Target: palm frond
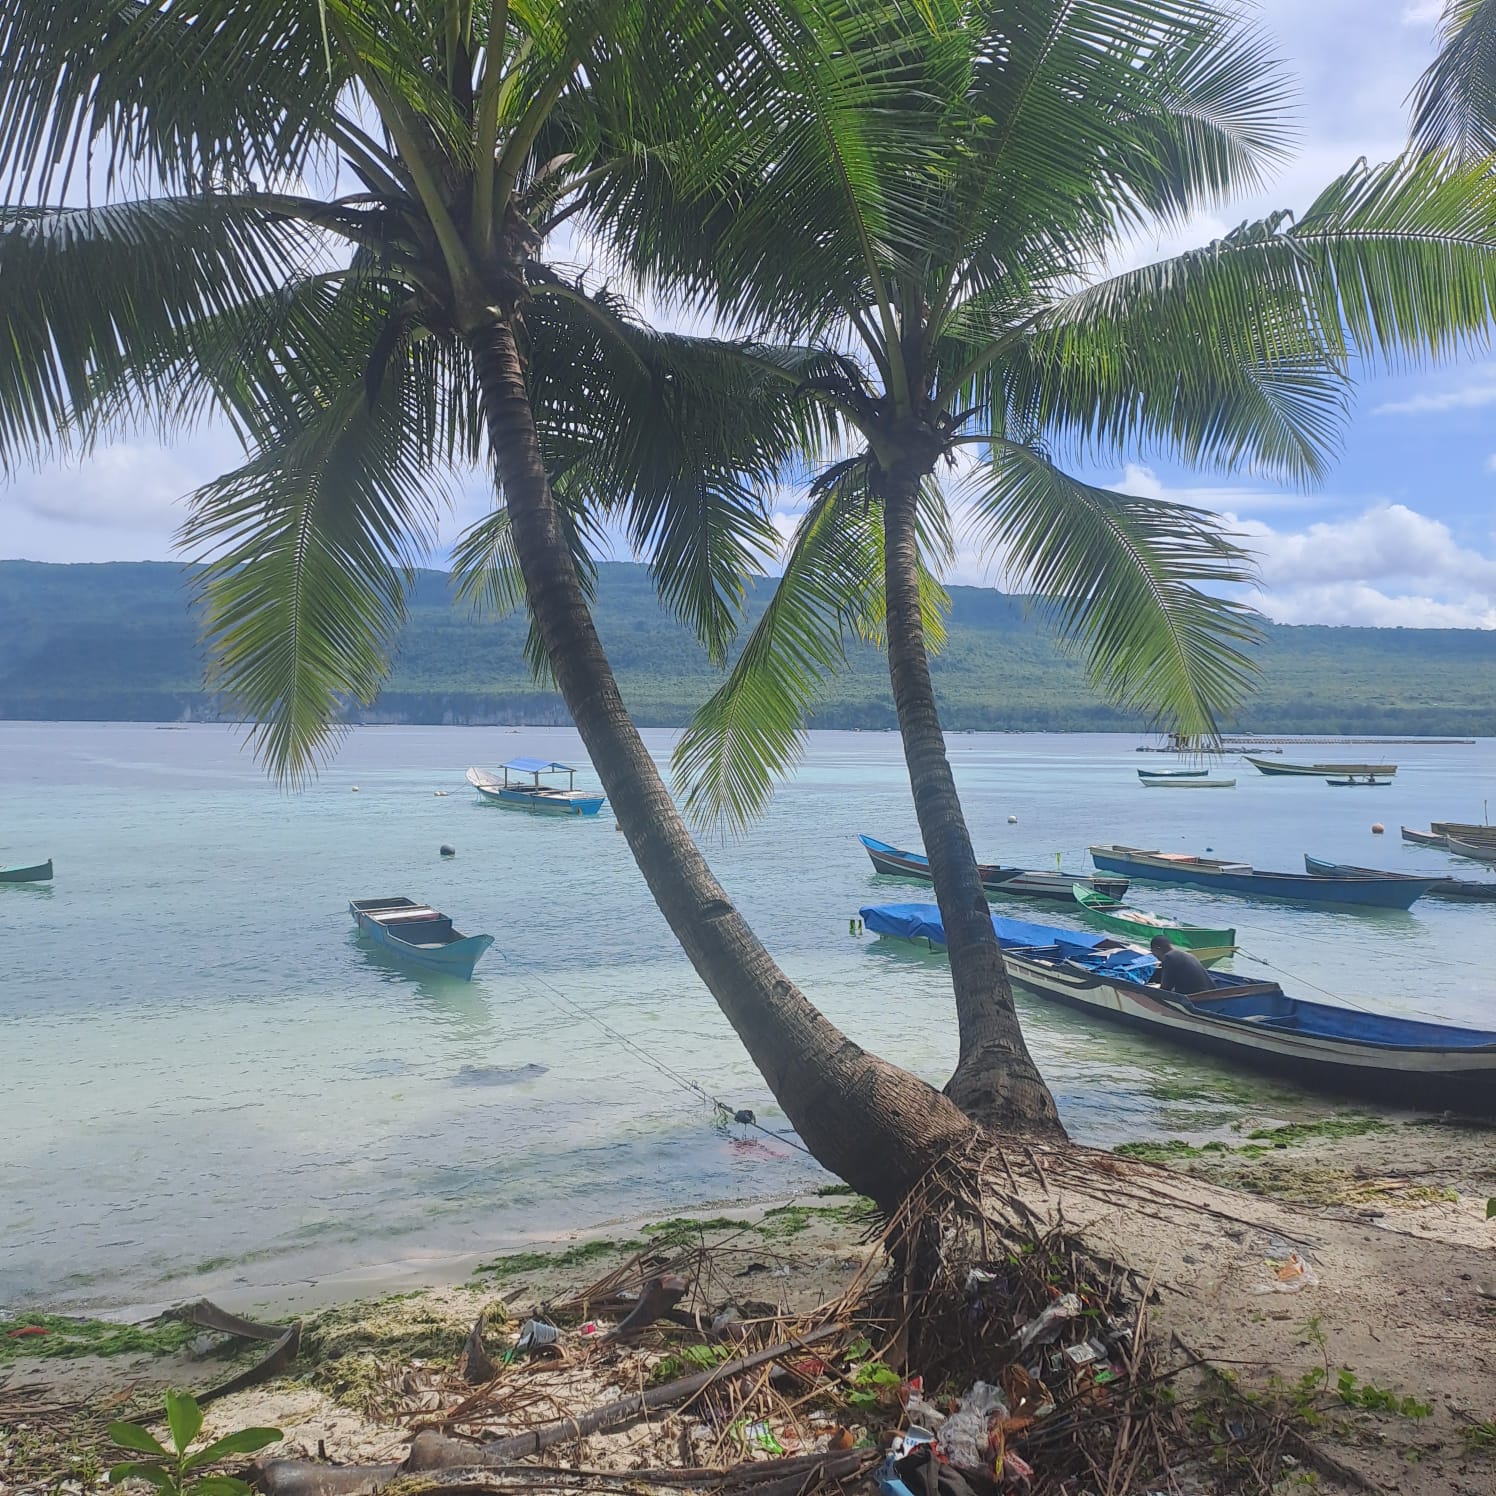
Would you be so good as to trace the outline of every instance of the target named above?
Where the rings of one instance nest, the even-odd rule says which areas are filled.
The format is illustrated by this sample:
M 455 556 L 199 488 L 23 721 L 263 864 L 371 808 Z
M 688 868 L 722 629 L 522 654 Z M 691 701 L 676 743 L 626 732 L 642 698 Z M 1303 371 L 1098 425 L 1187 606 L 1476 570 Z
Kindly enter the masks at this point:
M 846 636 L 867 635 L 880 617 L 882 550 L 878 510 L 867 488 L 867 461 L 855 458 L 831 470 L 816 489 L 794 535 L 781 576 L 722 686 L 699 708 L 673 754 L 674 778 L 688 813 L 701 824 L 741 829 L 766 805 L 776 777 L 796 761 L 803 746 L 806 717 L 827 677 L 843 664 Z
M 194 494 L 180 543 L 208 564 L 202 575 L 211 682 L 256 724 L 251 734 L 257 750 L 274 773 L 296 783 L 311 773 L 349 699 L 370 703 L 387 673 L 390 643 L 403 616 L 410 566 L 431 544 L 437 507 L 446 493 L 440 459 L 441 405 L 431 371 L 416 354 L 392 367 L 371 405 L 361 364 L 378 335 L 378 321 L 365 317 L 361 337 L 344 343 L 341 372 L 324 367 L 324 379 L 290 392 L 278 410 L 281 430 L 243 465 Z
M 86 446 L 101 422 L 131 418 L 160 398 L 182 351 L 185 330 L 205 322 L 237 326 L 244 348 L 256 346 L 239 318 L 254 319 L 248 309 L 280 296 L 286 283 L 299 278 L 321 242 L 317 233 L 298 221 L 292 199 L 211 193 L 68 209 L 0 208 L 0 470 L 72 441 Z
M 78 176 L 100 170 L 111 189 L 128 177 L 157 188 L 245 186 L 254 177 L 267 184 L 299 176 L 322 141 L 319 136 L 345 80 L 324 51 L 319 4 L 314 0 L 198 0 L 190 6 L 161 0 L 0 0 L 0 158 L 10 173 L 2 195 L 13 202 L 20 193 L 54 201 Z
M 526 318 L 529 377 L 547 469 L 572 497 L 573 506 L 616 515 L 638 552 L 648 558 L 662 600 L 695 630 L 716 660 L 724 658 L 742 614 L 744 577 L 759 569 L 779 542 L 769 511 L 769 496 L 784 465 L 826 426 L 819 407 L 794 400 L 795 385 L 786 372 L 790 354 L 764 360 L 754 346 L 657 333 L 635 322 L 619 299 L 603 293 L 589 294 L 554 283 L 540 285 Z
M 999 440 L 993 444 L 990 464 L 973 479 L 974 523 L 984 543 L 1003 558 L 1009 575 L 1038 594 L 1060 634 L 1085 652 L 1093 682 L 1121 705 L 1139 709 L 1187 736 L 1216 738 L 1222 715 L 1248 691 L 1256 669 L 1246 649 L 1259 638 L 1256 614 L 1241 604 L 1200 589 L 1248 583 L 1255 577 L 1248 555 L 1221 531 L 1218 517 L 1190 507 L 1128 496 L 1089 485 L 1063 472 L 1034 447 Z
M 1424 150 L 1452 153 L 1469 163 L 1496 154 L 1496 4 L 1491 0 L 1447 0 L 1440 27 L 1440 51 L 1413 91 L 1413 139 Z

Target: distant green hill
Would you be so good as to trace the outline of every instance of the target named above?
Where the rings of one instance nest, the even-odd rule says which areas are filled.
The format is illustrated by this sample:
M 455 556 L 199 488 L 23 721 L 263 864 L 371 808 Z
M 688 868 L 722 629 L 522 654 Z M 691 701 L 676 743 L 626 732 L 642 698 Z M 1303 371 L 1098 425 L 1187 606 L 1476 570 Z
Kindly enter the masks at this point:
M 188 569 L 164 562 L 72 566 L 0 561 L 0 719 L 173 721 L 217 717 L 221 706 L 203 689 L 203 656 L 189 604 Z M 1496 632 L 1273 626 L 1261 652 L 1262 686 L 1229 727 L 1266 732 L 1468 736 L 1496 735 Z M 951 729 L 1128 730 L 1146 726 L 1137 716 L 1116 711 L 1091 691 L 1082 666 L 1059 649 L 1024 600 L 989 589 L 954 587 L 949 645 L 934 666 L 944 719 Z M 436 723 L 555 723 L 567 720 L 559 696 L 530 679 L 522 655 L 524 620 L 480 621 L 453 605 L 444 573 L 420 572 L 387 688 L 372 708 L 352 714 L 365 721 Z M 660 608 L 644 567 L 610 563 L 601 567 L 596 620 L 631 708 L 641 725 L 680 725 L 719 679 L 690 635 Z M 815 719 L 815 726 L 888 728 L 895 722 L 883 658 L 872 648 L 857 648 Z

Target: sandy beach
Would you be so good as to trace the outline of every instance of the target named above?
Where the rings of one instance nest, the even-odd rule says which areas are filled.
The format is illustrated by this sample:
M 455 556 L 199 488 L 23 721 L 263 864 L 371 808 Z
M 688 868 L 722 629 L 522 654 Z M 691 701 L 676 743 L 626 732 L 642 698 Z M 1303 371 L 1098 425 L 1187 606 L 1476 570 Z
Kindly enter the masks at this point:
M 1088 1153 L 1099 1188 L 1034 1201 L 1150 1281 L 1157 1293 L 1149 1328 L 1179 1361 L 1202 1356 L 1249 1393 L 1299 1412 L 1331 1463 L 1314 1474 L 1318 1490 L 1396 1490 L 1411 1496 L 1487 1496 L 1496 1478 L 1496 1225 L 1486 1219 L 1487 1200 L 1496 1195 L 1496 1155 L 1490 1130 L 1425 1119 L 1377 1119 L 1348 1114 L 1277 1132 L 1243 1125 L 1240 1141 L 1196 1147 L 1164 1143 L 1126 1149 L 1168 1160 Z M 290 1375 L 222 1399 L 209 1410 L 209 1433 L 257 1424 L 282 1428 L 285 1441 L 270 1454 L 315 1455 L 351 1462 L 400 1460 L 413 1431 L 469 1394 L 451 1374 L 469 1327 L 483 1310 L 495 1350 L 513 1342 L 518 1322 L 539 1306 L 566 1300 L 651 1245 L 690 1239 L 707 1249 L 711 1280 L 693 1284 L 693 1299 L 712 1310 L 731 1302 L 745 1314 L 804 1313 L 837 1298 L 874 1253 L 872 1220 L 858 1201 L 829 1193 L 717 1215 L 587 1234 L 484 1263 L 444 1264 L 438 1280 L 415 1286 L 413 1268 L 382 1283 L 336 1282 L 251 1307 L 258 1318 L 304 1317 L 303 1349 Z M 10 1354 L 0 1392 L 4 1482 L 15 1491 L 88 1488 L 110 1458 L 101 1431 L 110 1418 L 147 1416 L 165 1386 L 206 1387 L 256 1358 L 253 1346 L 225 1360 L 219 1339 L 174 1326 L 176 1349 L 104 1356 L 87 1353 L 86 1336 L 62 1356 L 64 1329 L 45 1357 Z M 561 1462 L 611 1470 L 679 1463 L 683 1420 L 669 1414 L 558 1448 Z M 571 1350 L 561 1370 L 516 1365 L 515 1373 L 539 1377 L 553 1405 L 587 1406 L 615 1395 L 621 1367 L 587 1351 L 578 1329 L 564 1329 Z M 1280 1282 L 1278 1265 L 1296 1251 L 1308 1271 L 1297 1284 Z M 1179 1383 L 1180 1396 L 1208 1396 L 1197 1370 Z M 1309 1397 L 1301 1390 L 1320 1367 L 1330 1390 Z M 1128 1203 L 1109 1204 L 1107 1179 Z M 483 1433 L 508 1432 L 500 1416 Z

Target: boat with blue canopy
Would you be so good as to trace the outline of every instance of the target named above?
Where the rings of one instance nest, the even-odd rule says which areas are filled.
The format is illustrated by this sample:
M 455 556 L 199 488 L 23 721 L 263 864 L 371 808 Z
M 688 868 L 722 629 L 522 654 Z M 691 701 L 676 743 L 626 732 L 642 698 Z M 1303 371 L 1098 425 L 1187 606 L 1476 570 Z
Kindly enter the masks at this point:
M 1291 997 L 1275 982 L 1248 982 L 1235 975 L 1212 972 L 1213 989 L 1189 997 L 1146 984 L 1157 966 L 1151 954 L 1132 948 L 1082 947 L 1067 934 L 1049 946 L 1011 949 L 1004 958 L 1012 982 L 1035 995 L 1318 1089 L 1486 1117 L 1496 1115 L 1496 1032 L 1360 1011 Z
M 494 943 L 493 935 L 465 936 L 455 930 L 451 919 L 437 910 L 404 897 L 351 900 L 348 908 L 361 933 L 401 960 L 435 971 L 470 981 L 477 962 Z
M 1285 900 L 1307 906 L 1339 906 L 1406 910 L 1440 880 L 1401 876 L 1344 877 L 1258 870 L 1247 863 L 1114 844 L 1089 847 L 1094 866 L 1136 879 L 1193 886 L 1227 894 Z
M 499 766 L 502 778 L 475 767 L 468 768 L 466 778 L 486 801 L 510 807 L 571 816 L 596 816 L 605 802 L 605 796 L 595 792 L 577 790 L 575 786 L 576 768 L 562 763 L 527 757 L 516 757 Z M 558 776 L 567 775 L 566 788 L 542 783 L 542 776 Z
M 859 913 L 865 928 L 878 935 L 907 940 L 933 950 L 943 950 L 947 947 L 939 905 L 927 903 L 893 903 L 861 907 Z M 994 913 L 990 917 L 1000 944 L 1004 949 L 1050 945 L 1062 940 L 1085 950 L 1120 944 L 1113 937 L 1072 928 L 1051 926 L 1012 918 Z

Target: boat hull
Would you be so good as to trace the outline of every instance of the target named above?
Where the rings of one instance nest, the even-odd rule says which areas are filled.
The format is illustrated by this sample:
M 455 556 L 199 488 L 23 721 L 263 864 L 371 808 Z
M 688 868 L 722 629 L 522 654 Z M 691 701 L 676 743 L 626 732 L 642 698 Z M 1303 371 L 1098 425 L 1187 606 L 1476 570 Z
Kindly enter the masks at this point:
M 1426 891 L 1425 897 L 1462 902 L 1496 902 L 1496 882 L 1460 880 L 1450 876 L 1441 876 L 1434 885 Z M 1377 870 L 1332 863 L 1305 854 L 1306 870 L 1312 874 L 1332 876 L 1410 877 L 1418 875 L 1390 874 Z
M 1245 864 L 1229 864 L 1211 860 L 1162 855 L 1141 849 L 1112 846 L 1092 846 L 1089 850 L 1094 864 L 1103 870 L 1121 873 L 1130 878 L 1195 887 L 1241 896 L 1283 900 L 1303 905 L 1406 910 L 1438 880 L 1398 876 L 1379 879 L 1357 878 L 1325 878 L 1302 874 L 1259 871 Z
M 380 921 L 373 910 L 359 907 L 360 901 L 350 901 L 350 913 L 360 933 L 385 952 L 404 963 L 428 971 L 471 981 L 477 963 L 494 943 L 494 936 L 488 935 L 462 936 L 454 931 L 455 938 L 434 944 L 402 939 L 398 932 Z M 386 901 L 366 901 L 377 904 Z
M 54 875 L 52 859 L 48 859 L 45 863 L 24 866 L 0 867 L 0 883 L 22 883 L 51 881 Z
M 1380 765 L 1327 763 L 1308 765 L 1285 764 L 1243 754 L 1245 760 L 1265 775 L 1284 777 L 1311 777 L 1315 778 L 1340 777 L 1363 778 L 1367 776 L 1389 777 L 1397 773 L 1397 765 L 1385 764 Z
M 1143 787 L 1153 789 L 1196 789 L 1235 788 L 1237 779 L 1173 778 L 1159 779 L 1145 778 L 1142 781 Z
M 921 902 L 862 906 L 858 911 L 865 928 L 876 935 L 907 941 L 932 951 L 945 951 L 947 942 L 938 905 Z M 1004 949 L 1049 945 L 1062 941 L 1077 950 L 1089 950 L 1117 944 L 1110 937 L 1073 928 L 1048 926 L 993 913 L 990 918 L 1000 946 Z
M 1069 904 L 1073 902 L 1073 887 L 1076 883 L 1119 899 L 1128 889 L 1126 878 L 1097 877 L 1058 871 L 1053 872 L 1025 870 L 978 864 L 984 890 L 988 894 L 1044 899 Z M 928 861 L 923 855 L 901 850 L 861 834 L 859 838 L 879 874 L 933 883 Z
M 1446 840 L 1447 849 L 1456 856 L 1496 866 L 1496 844 L 1478 844 L 1467 842 L 1452 835 Z
M 1209 769 L 1192 769 L 1146 770 L 1140 769 L 1135 772 L 1141 780 L 1164 779 L 1200 778 L 1208 777 Z
M 1107 907 L 1102 897 L 1077 887 L 1072 894 L 1088 920 L 1108 930 L 1144 944 L 1161 934 L 1174 945 L 1189 950 L 1205 965 L 1213 965 L 1234 955 L 1236 930 L 1175 925 L 1159 917 L 1121 907 Z
M 1403 826 L 1400 831 L 1403 840 L 1412 844 L 1432 846 L 1444 848 L 1448 839 L 1443 833 L 1426 832 Z
M 605 797 L 566 792 L 553 792 L 538 796 L 531 792 L 516 788 L 496 789 L 475 785 L 484 802 L 541 814 L 568 816 L 597 816 L 605 802 Z
M 1316 1090 L 1485 1117 L 1496 1115 L 1496 1047 L 1451 1051 L 1381 1046 L 1373 1049 L 1346 1041 L 1235 1023 L 1168 1001 L 1155 989 L 1103 977 L 1065 964 L 1049 965 L 1020 950 L 1007 953 L 1005 963 L 1013 984 L 1036 996 L 1139 1030 L 1177 1045 L 1296 1082 Z

